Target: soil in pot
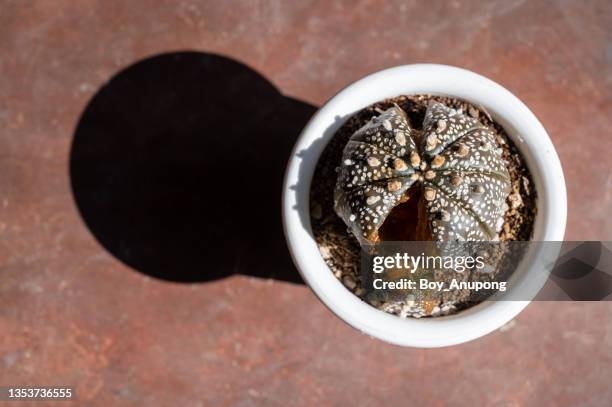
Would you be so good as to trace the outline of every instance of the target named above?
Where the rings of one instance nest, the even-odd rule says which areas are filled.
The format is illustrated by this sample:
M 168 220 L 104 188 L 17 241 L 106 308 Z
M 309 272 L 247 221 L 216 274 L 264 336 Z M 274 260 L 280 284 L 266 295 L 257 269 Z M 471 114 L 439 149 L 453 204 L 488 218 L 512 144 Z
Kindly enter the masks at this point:
M 335 275 L 351 292 L 381 310 L 404 317 L 440 316 L 458 312 L 475 304 L 468 291 L 458 291 L 448 294 L 437 303 L 429 302 L 426 308 L 416 307 L 410 298 L 400 301 L 382 301 L 366 298 L 360 275 L 360 244 L 334 210 L 334 190 L 337 178 L 337 170 L 342 159 L 344 147 L 355 132 L 383 111 L 397 104 L 407 115 L 411 126 L 420 132 L 428 103 L 435 101 L 462 112 L 478 120 L 494 132 L 496 145 L 502 152 L 502 157 L 510 176 L 511 190 L 508 196 L 499 237 L 499 241 L 528 241 L 532 235 L 536 209 L 536 195 L 530 173 L 520 153 L 503 128 L 492 119 L 485 109 L 455 98 L 426 95 L 398 96 L 380 102 L 363 109 L 347 120 L 334 135 L 319 158 L 312 181 L 310 195 L 310 206 L 312 229 L 322 257 Z M 418 188 L 412 188 L 407 193 L 412 198 L 395 207 L 380 229 L 382 240 L 427 240 L 422 237 L 427 235 L 426 225 L 415 223 L 420 201 Z M 493 279 L 497 277 L 494 273 L 485 278 Z M 415 224 L 406 228 L 411 222 Z

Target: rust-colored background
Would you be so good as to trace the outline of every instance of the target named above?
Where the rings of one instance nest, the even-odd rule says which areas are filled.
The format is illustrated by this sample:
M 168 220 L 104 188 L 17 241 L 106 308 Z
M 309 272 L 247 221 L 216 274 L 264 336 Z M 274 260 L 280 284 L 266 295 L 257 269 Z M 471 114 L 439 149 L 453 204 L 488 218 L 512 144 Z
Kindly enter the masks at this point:
M 446 63 L 467 68 L 496 80 L 523 100 L 541 120 L 554 142 L 564 167 L 569 197 L 567 240 L 611 240 L 612 179 L 610 172 L 612 97 L 612 8 L 609 1 L 403 1 L 113 1 L 0 1 L 0 352 L 0 385 L 74 385 L 81 400 L 97 405 L 349 405 L 609 405 L 612 401 L 612 303 L 532 303 L 517 319 L 499 331 L 467 344 L 439 350 L 401 349 L 364 336 L 335 318 L 303 284 L 241 274 L 187 285 L 150 277 L 127 266 L 101 245 L 79 213 L 71 188 L 69 168 L 71 146 L 79 119 L 96 92 L 117 73 L 141 59 L 168 52 L 189 50 L 220 54 L 248 66 L 277 87 L 282 94 L 317 107 L 354 79 L 385 67 L 416 62 Z M 271 248 L 271 256 L 286 256 L 283 243 Z M 269 270 L 270 275 L 296 272 L 287 262 L 287 270 Z M 249 182 L 262 182 L 259 174 L 245 174 Z M 281 163 L 288 157 L 261 157 Z M 286 133 L 290 143 L 298 136 Z

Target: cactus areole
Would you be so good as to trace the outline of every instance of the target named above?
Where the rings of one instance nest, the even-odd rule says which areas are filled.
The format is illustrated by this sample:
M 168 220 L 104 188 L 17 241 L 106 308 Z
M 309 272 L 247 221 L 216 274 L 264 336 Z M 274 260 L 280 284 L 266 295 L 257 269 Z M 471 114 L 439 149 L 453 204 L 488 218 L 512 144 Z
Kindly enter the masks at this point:
M 353 134 L 344 149 L 334 195 L 335 210 L 361 244 L 372 244 L 384 240 L 485 241 L 496 241 L 504 220 L 505 202 L 511 190 L 510 176 L 497 146 L 494 133 L 476 119 L 437 102 L 428 105 L 421 132 L 412 128 L 404 111 L 396 105 L 382 112 Z

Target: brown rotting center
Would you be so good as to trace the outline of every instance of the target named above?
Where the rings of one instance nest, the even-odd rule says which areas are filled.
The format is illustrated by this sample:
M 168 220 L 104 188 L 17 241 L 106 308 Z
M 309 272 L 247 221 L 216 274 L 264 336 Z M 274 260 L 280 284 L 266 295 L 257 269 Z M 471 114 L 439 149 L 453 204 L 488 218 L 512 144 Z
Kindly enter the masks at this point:
M 424 202 L 421 198 L 423 192 L 421 185 L 414 185 L 403 195 L 401 203 L 394 207 L 378 231 L 378 241 L 428 241 L 432 240 L 432 235 L 427 218 L 427 213 Z

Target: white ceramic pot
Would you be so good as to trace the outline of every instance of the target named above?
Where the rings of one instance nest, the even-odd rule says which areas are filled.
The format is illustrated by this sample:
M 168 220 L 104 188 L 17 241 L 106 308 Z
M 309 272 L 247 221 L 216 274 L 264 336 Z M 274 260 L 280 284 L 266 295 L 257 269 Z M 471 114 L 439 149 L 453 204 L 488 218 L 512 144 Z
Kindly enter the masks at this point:
M 458 344 L 478 338 L 506 324 L 526 307 L 530 301 L 487 301 L 451 316 L 421 319 L 403 319 L 379 310 L 364 302 L 344 287 L 328 268 L 320 254 L 312 234 L 309 210 L 309 194 L 312 177 L 319 157 L 336 130 L 352 115 L 363 108 L 379 101 L 401 95 L 422 94 L 446 95 L 462 99 L 484 107 L 505 130 L 521 152 L 532 175 L 537 193 L 537 213 L 532 241 L 562 241 L 565 231 L 567 207 L 565 182 L 559 159 L 546 130 L 530 110 L 513 94 L 498 84 L 476 73 L 450 66 L 430 64 L 417 64 L 396 67 L 377 72 L 355 82 L 340 92 L 321 107 L 305 127 L 294 148 L 286 171 L 283 195 L 283 217 L 285 233 L 290 251 L 296 265 L 303 278 L 323 303 L 344 321 L 364 333 L 397 345 L 419 347 L 438 347 Z M 525 258 L 521 264 L 526 275 L 537 273 L 537 253 Z

